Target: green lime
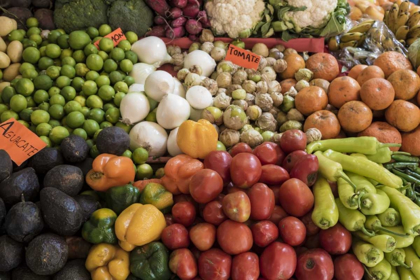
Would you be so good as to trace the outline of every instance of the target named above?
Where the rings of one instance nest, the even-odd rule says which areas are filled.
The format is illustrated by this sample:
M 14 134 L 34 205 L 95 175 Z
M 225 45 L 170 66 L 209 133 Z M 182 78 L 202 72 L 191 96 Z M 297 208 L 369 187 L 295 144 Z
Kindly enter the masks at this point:
M 125 82 L 121 81 L 120 81 L 116 83 L 115 83 L 114 87 L 115 91 L 119 92 L 128 93 L 128 86 Z
M 34 88 L 34 83 L 30 80 L 26 78 L 22 78 L 17 82 L 16 89 L 17 93 L 21 94 L 25 96 L 29 96 L 33 93 L 35 86 Z M 34 82 L 38 79 L 39 76 L 35 78 Z
M 105 85 L 110 85 L 110 81 L 108 77 L 109 76 L 101 75 L 95 80 L 95 81 L 98 87 L 101 87 Z
M 111 73 L 112 71 L 116 71 L 118 69 L 118 65 L 115 61 L 111 59 L 107 59 L 106 61 L 105 59 L 104 65 L 103 67 L 105 72 L 107 73 Z
M 111 81 L 111 84 L 114 84 L 118 82 L 123 80 L 123 76 L 120 72 L 116 71 L 114 71 L 110 73 L 109 77 Z
M 16 89 L 11 86 L 6 86 L 3 90 L 1 96 L 1 100 L 2 98 L 3 103 L 9 104 L 10 103 L 10 99 L 16 94 Z
M 146 164 L 142 164 L 137 167 L 136 175 L 136 179 L 141 180 L 148 179 L 152 178 L 153 174 L 153 170 L 151 166 L 150 165 L 145 163 Z
M 113 127 L 113 124 L 107 121 L 105 121 L 100 124 L 100 128 L 103 129 L 109 127 Z
M 62 60 L 67 57 L 69 57 L 74 58 L 72 57 L 73 53 L 73 50 L 69 49 L 66 49 L 62 50 L 60 57 L 61 61 Z
M 10 101 L 10 109 L 18 113 L 27 108 L 27 102 L 26 98 L 22 95 L 21 94 L 17 94 L 12 97 Z
M 74 111 L 72 112 L 66 116 L 66 125 L 74 129 L 82 126 L 85 121 L 85 117 L 84 116 L 81 112 L 78 111 Z
M 56 120 L 51 120 L 47 123 L 50 124 L 52 127 L 53 128 L 61 125 L 60 121 Z
M 0 121 L 3 122 L 4 122 L 12 118 L 16 119 L 17 120 L 19 119 L 19 115 L 15 112 L 11 110 L 7 110 L 3 112 L 0 117 Z
M 109 56 L 106 52 L 102 51 L 99 51 L 98 55 L 101 56 L 101 57 L 105 62 L 106 58 L 107 60 Z
M 132 126 L 125 124 L 120 121 L 116 123 L 115 126 L 120 128 L 127 132 L 128 133 L 129 133 L 132 127 Z
M 49 97 L 49 95 L 47 91 L 43 90 L 38 90 L 34 93 L 33 97 L 34 101 L 38 104 L 48 101 Z
M 125 54 L 125 58 L 130 60 L 133 64 L 136 64 L 138 62 L 138 58 L 137 54 L 132 51 L 128 50 L 130 51 L 126 51 Z
M 89 108 L 103 108 L 103 102 L 99 97 L 95 95 L 92 95 L 88 97 L 86 101 L 86 106 Z
M 60 88 L 54 86 L 52 87 L 48 90 L 48 92 L 50 97 L 54 96 L 55 95 L 59 95 L 61 90 Z
M 37 108 L 45 111 L 48 111 L 50 107 L 50 104 L 46 102 L 42 102 L 44 103 L 39 104 Z
M 102 68 L 104 64 L 102 58 L 97 54 L 90 54 L 87 58 L 86 65 L 87 65 L 89 69 L 96 71 L 100 71 Z
M 33 83 L 36 89 L 49 90 L 53 85 L 53 80 L 47 75 L 43 74 L 38 76 L 33 80 Z M 57 80 L 58 82 L 58 79 Z
M 60 47 L 62 49 L 68 49 L 70 47 L 68 42 L 69 36 L 70 35 L 65 34 L 61 35 L 57 40 L 57 43 Z
M 92 137 L 100 128 L 99 124 L 95 120 L 89 119 L 85 121 L 83 125 L 83 129 L 85 130 L 89 137 Z
M 0 115 L 5 111 L 9 109 L 9 107 L 5 104 L 0 103 Z M 29 109 L 25 109 L 19 114 L 20 118 L 22 118 L 21 115 L 23 111 L 27 110 Z
M 94 81 L 101 75 L 98 72 L 94 71 L 89 71 L 86 75 L 86 80 Z
M 77 63 L 75 67 L 76 73 L 77 76 L 81 77 L 85 77 L 88 72 L 89 72 L 89 68 L 85 65 L 87 64 L 81 63 Z
M 122 155 L 122 156 L 127 157 L 131 159 L 132 157 L 132 152 L 130 150 L 126 150 Z
M 22 74 L 23 74 L 24 71 L 30 69 L 31 69 L 35 70 L 35 66 L 32 64 L 27 62 L 23 62 L 19 68 L 19 73 Z
M 48 42 L 51 43 L 56 43 L 58 38 L 62 35 L 60 31 L 56 30 L 51 31 L 48 35 Z
M 92 139 L 88 139 L 87 141 L 86 139 L 86 142 L 90 150 L 94 145 L 94 141 Z
M 37 125 L 41 123 L 46 123 L 50 120 L 50 116 L 48 112 L 43 110 L 35 110 L 31 115 L 31 123 L 35 125 Z
M 82 50 L 78 50 L 74 52 L 73 53 L 72 57 L 75 59 L 76 63 L 83 63 L 86 59 L 86 57 L 83 51 Z
M 49 135 L 49 137 L 53 143 L 58 144 L 60 144 L 64 138 L 68 137 L 70 134 L 68 130 L 65 127 L 61 126 L 55 126 L 57 127 L 53 127 Z
M 40 45 L 42 42 L 42 37 L 38 34 L 33 34 L 29 36 L 29 39 L 33 41 L 38 45 Z
M 105 112 L 110 109 L 112 108 L 116 108 L 116 106 L 112 103 L 106 103 L 103 107 L 103 109 Z
M 89 35 L 91 39 L 93 39 L 98 36 L 99 36 L 99 32 L 97 28 L 93 27 L 89 27 L 86 31 L 88 35 Z
M 84 31 L 74 31 L 69 34 L 69 37 L 68 41 L 71 48 L 75 50 L 80 50 L 84 49 L 85 46 L 90 43 L 91 39 L 88 34 Z
M 91 110 L 90 111 L 88 118 L 89 119 L 95 120 L 98 123 L 102 123 L 104 121 L 105 117 L 105 113 L 102 109 L 96 108 L 95 108 Z
M 127 85 L 129 87 L 135 83 L 135 82 L 134 78 L 130 76 L 126 76 L 124 79 L 124 81 Z
M 106 120 L 114 124 L 117 123 L 120 117 L 120 112 L 118 108 L 111 108 L 106 111 L 105 116 Z
M 82 90 L 82 87 L 84 83 L 84 80 L 83 79 L 79 77 L 75 77 L 72 81 L 71 86 L 78 92 Z
M 84 53 L 87 57 L 88 56 L 91 54 L 98 54 L 99 51 L 95 45 L 90 43 L 90 44 L 87 45 L 84 49 Z
M 26 62 L 33 63 L 31 64 L 36 64 L 40 58 L 40 53 L 38 49 L 34 47 L 28 47 L 23 51 L 22 56 L 23 60 Z
M 68 57 L 64 57 L 62 60 L 62 64 L 64 68 L 65 65 L 68 65 L 74 67 L 75 67 L 76 63 L 75 59 L 73 57 L 69 56 L 66 56 Z
M 50 58 L 45 56 L 46 57 L 41 57 L 39 61 L 38 62 L 38 68 L 41 70 L 45 70 L 49 67 L 53 65 L 54 65 L 54 60 Z
M 14 30 L 8 35 L 8 39 L 11 43 L 11 41 L 22 41 L 25 35 L 26 34 L 21 35 L 23 34 L 18 30 Z
M 111 25 L 106 24 L 102 24 L 99 28 L 99 35 L 101 36 L 105 36 L 111 33 L 112 31 L 111 27 L 109 26 Z
M 98 96 L 104 101 L 109 101 L 113 99 L 115 95 L 115 91 L 113 87 L 109 85 L 105 85 L 101 87 L 98 92 Z
M 38 76 L 38 71 L 37 71 L 34 69 L 29 69 L 25 70 L 22 74 L 23 79 L 24 78 L 33 79 Z
M 47 144 L 47 147 L 52 147 L 52 143 L 50 139 L 46 136 L 40 136 L 40 139 Z
M 61 76 L 56 79 L 56 86 L 60 88 L 61 89 L 65 87 L 66 86 L 70 86 L 71 82 L 71 79 L 69 77 L 65 76 Z
M 156 111 L 154 110 L 152 111 L 150 111 L 146 117 L 145 120 L 149 122 L 155 122 L 155 123 L 157 122 Z
M 96 158 L 99 154 L 99 152 L 95 144 L 94 146 L 92 146 L 89 152 L 89 154 L 92 158 Z
M 32 28 L 37 27 L 39 26 L 39 22 L 37 18 L 33 17 L 31 17 L 26 20 L 26 25 L 28 28 Z
M 132 61 L 128 59 L 125 59 L 121 61 L 119 66 L 122 71 L 127 73 L 132 71 L 133 67 L 133 65 Z
M 68 114 L 75 111 L 81 111 L 82 107 L 79 102 L 73 101 L 68 101 L 64 106 L 65 113 Z
M 26 97 L 27 102 L 27 106 L 30 107 L 35 107 L 36 105 L 35 101 L 33 100 L 32 96 L 27 96 L 29 97 Z
M 138 41 L 138 38 L 137 34 L 131 31 L 129 31 L 125 33 L 125 36 L 130 43 L 133 44 Z
M 53 104 L 55 105 L 51 105 L 48 111 L 50 115 L 53 119 L 60 120 L 64 117 L 64 109 L 62 105 L 58 104 Z
M 99 46 L 100 50 L 101 50 L 108 53 L 111 52 L 114 47 L 114 44 L 112 40 L 108 38 L 102 38 L 99 43 Z
M 45 53 L 46 49 L 46 46 L 43 46 L 39 48 L 40 53 L 41 57 L 45 57 L 46 55 L 46 51 Z
M 58 78 L 60 75 L 60 67 L 56 66 L 49 66 L 46 71 L 47 76 L 48 76 L 52 79 L 54 80 Z
M 50 97 L 50 101 L 49 101 L 51 105 L 53 105 L 57 104 L 63 106 L 65 105 L 65 98 L 61 95 L 54 95 Z
M 34 133 L 36 133 L 36 126 L 32 125 L 31 124 L 28 128 Z M 26 124 L 25 127 L 27 127 Z
M 29 37 L 32 35 L 40 35 L 41 33 L 41 29 L 37 27 L 33 26 L 35 27 L 30 27 L 26 33 L 26 36 Z
M 54 59 L 60 57 L 61 53 L 61 47 L 56 44 L 48 44 L 46 47 L 46 55 L 51 58 Z M 62 34 L 60 37 L 63 36 Z
M 143 148 L 139 147 L 141 148 L 137 148 L 133 151 L 133 155 L 132 157 L 135 164 L 145 164 L 148 159 L 149 155 L 147 150 Z
M 89 116 L 90 110 L 88 107 L 82 107 L 82 108 L 80 112 L 84 115 L 85 119 Z
M 17 85 L 17 84 L 21 78 L 19 77 L 18 77 L 14 79 L 10 82 L 10 86 L 14 87 L 15 89 Z
M 82 87 L 82 91 L 88 96 L 90 96 L 96 94 L 98 90 L 97 85 L 94 81 L 87 80 L 89 81 L 85 81 Z
M 42 123 L 36 126 L 36 134 L 39 136 L 48 136 L 51 130 L 52 130 L 52 126 L 50 124 L 46 123 Z
M 123 92 L 117 92 L 114 98 L 114 103 L 118 108 L 120 105 L 122 100 L 126 94 Z
M 63 87 L 60 93 L 65 99 L 66 101 L 70 101 L 74 99 L 76 96 L 76 91 L 73 87 L 69 86 Z
M 31 108 L 27 108 L 23 110 L 19 113 L 20 120 L 21 119 L 28 122 L 30 121 L 30 117 L 33 111 Z M 4 111 L 1 111 L 0 116 L 1 114 Z
M 22 40 L 22 42 L 24 49 L 31 47 L 35 48 L 36 50 L 37 48 L 38 47 L 36 42 L 32 40 L 28 39 L 27 40 L 26 38 Z M 40 52 L 39 53 L 40 55 Z
M 82 107 L 85 107 L 86 99 L 85 97 L 78 95 L 80 96 L 76 96 L 74 99 L 74 101 L 78 102 Z
M 122 49 L 124 51 L 132 50 L 131 49 L 131 43 L 127 40 L 123 40 L 119 42 L 118 47 Z
M 65 76 L 71 79 L 75 77 L 76 73 L 76 71 L 74 67 L 69 65 L 63 65 L 61 68 L 61 72 L 60 72 L 62 76 Z
M 110 55 L 112 59 L 118 62 L 123 60 L 125 58 L 125 54 L 124 50 L 118 47 L 114 48 L 111 52 Z
M 27 128 L 31 128 L 30 127 L 29 123 L 23 120 L 17 120 L 17 122 L 21 123 L 23 125 Z
M 87 140 L 87 136 L 88 138 L 86 131 L 84 129 L 80 128 L 76 128 L 72 133 L 73 134 L 79 136 L 85 140 Z

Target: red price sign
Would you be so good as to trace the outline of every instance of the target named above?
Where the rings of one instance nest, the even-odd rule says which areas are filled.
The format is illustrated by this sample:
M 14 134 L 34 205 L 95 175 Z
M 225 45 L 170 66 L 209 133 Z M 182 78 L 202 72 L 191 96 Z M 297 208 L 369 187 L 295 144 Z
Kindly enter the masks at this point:
M 114 44 L 114 47 L 118 45 L 120 41 L 125 40 L 126 40 L 126 38 L 121 28 L 118 28 L 109 34 L 105 36 L 104 37 L 104 38 L 108 38 L 112 40 Z M 99 44 L 100 40 L 97 40 L 94 44 L 99 50 Z
M 253 69 L 257 70 L 260 62 L 260 56 L 256 54 L 238 47 L 234 45 L 230 44 L 226 55 L 225 60 L 231 61 L 235 64 L 245 68 Z

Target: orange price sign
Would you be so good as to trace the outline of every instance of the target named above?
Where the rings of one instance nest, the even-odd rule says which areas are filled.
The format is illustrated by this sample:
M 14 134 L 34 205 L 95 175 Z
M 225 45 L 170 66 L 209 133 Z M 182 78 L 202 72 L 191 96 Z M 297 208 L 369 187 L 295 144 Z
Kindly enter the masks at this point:
M 121 28 L 118 28 L 109 34 L 104 36 L 104 38 L 108 38 L 112 40 L 114 44 L 114 47 L 118 45 L 120 41 L 125 40 L 126 40 L 126 38 Z M 94 44 L 99 50 L 99 44 L 100 40 L 97 40 Z
M 256 54 L 238 47 L 234 45 L 230 44 L 226 55 L 225 60 L 231 61 L 233 63 L 239 66 L 246 68 L 253 69 L 257 70 L 260 62 L 260 56 Z
M 12 118 L 0 124 L 0 148 L 6 151 L 14 162 L 19 166 L 25 161 L 34 155 L 41 150 L 46 147 L 46 143 L 40 139 L 37 135 L 20 123 Z

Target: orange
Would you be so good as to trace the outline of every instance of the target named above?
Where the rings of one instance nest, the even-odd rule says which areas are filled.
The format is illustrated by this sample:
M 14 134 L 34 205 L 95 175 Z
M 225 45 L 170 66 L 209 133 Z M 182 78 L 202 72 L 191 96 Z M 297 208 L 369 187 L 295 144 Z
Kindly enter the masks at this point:
M 358 76 L 357 80 L 360 86 L 361 86 L 367 81 L 370 79 L 375 78 L 385 78 L 385 75 L 381 68 L 377 66 L 369 66 L 364 69 L 361 72 Z
M 296 95 L 295 100 L 295 105 L 296 109 L 304 115 L 307 116 L 317 111 L 322 110 L 326 108 L 328 104 L 328 99 L 327 95 L 323 89 L 319 87 L 313 86 L 308 87 L 304 88 Z
M 381 110 L 385 109 L 391 105 L 395 97 L 395 90 L 390 82 L 382 78 L 373 78 L 364 83 L 361 88 L 360 92 L 360 96 L 363 102 L 367 105 L 373 110 Z
M 358 77 L 361 72 L 367 67 L 369 66 L 365 65 L 360 64 L 355 66 L 349 71 L 348 76 L 356 80 L 357 80 Z
M 328 139 L 335 138 L 339 135 L 341 127 L 336 115 L 331 112 L 327 110 L 321 110 L 312 114 L 305 120 L 304 127 L 305 132 L 310 128 L 316 128 L 321 131 L 322 135 L 322 139 Z
M 344 104 L 340 109 L 338 113 L 338 119 L 342 127 L 345 131 L 353 133 L 357 133 L 362 131 L 366 129 L 371 123 L 373 118 L 371 109 L 367 105 L 360 101 L 351 101 Z
M 420 89 L 420 78 L 417 73 L 411 70 L 402 69 L 397 71 L 396 71 L 389 76 L 388 80 L 392 85 L 395 91 L 395 98 L 398 99 L 409 100 L 416 96 L 416 95 Z
M 333 80 L 330 85 L 328 94 L 329 102 L 330 104 L 339 109 L 343 105 L 347 102 L 354 100 L 360 100 L 360 86 L 356 80 L 348 76 L 342 76 L 344 77 L 339 77 Z
M 402 54 L 398 52 L 392 51 L 387 52 L 383 53 L 375 60 L 374 65 L 378 66 L 382 69 L 384 73 L 386 78 L 387 78 L 394 72 L 401 69 L 406 69 L 411 70 L 413 69 L 411 64 L 409 60 Z
M 303 58 L 299 54 L 295 53 L 290 53 L 284 57 L 287 63 L 287 67 L 285 71 L 281 73 L 281 77 L 284 79 L 294 78 L 296 72 L 301 69 L 306 67 L 305 66 L 305 62 Z
M 337 61 L 335 57 L 330 54 L 326 53 L 318 53 L 309 57 L 309 58 L 306 62 L 306 67 L 314 73 L 314 78 L 319 78 L 324 79 L 328 81 L 331 81 L 339 75 L 339 66 Z
M 373 122 L 369 127 L 358 134 L 358 136 L 372 136 L 376 138 L 379 142 L 384 143 L 396 143 L 401 144 L 402 142 L 402 138 L 400 133 L 396 128 L 385 122 L 377 121 L 378 122 Z M 391 147 L 390 149 L 394 151 L 398 151 L 400 147 Z
M 403 100 L 395 100 L 388 108 L 385 113 L 385 117 L 388 123 L 395 127 L 399 130 L 404 132 L 408 132 L 415 129 L 419 125 L 420 121 L 420 110 L 417 106 L 410 102 Z
M 419 146 L 420 140 L 420 127 L 417 127 L 416 129 L 411 132 L 402 134 L 402 143 L 401 150 L 405 152 L 407 152 L 413 155 L 414 156 L 420 156 L 420 144 Z
M 291 78 L 292 79 L 287 79 L 280 82 L 281 88 L 281 93 L 283 93 L 283 94 L 290 90 L 290 88 L 295 86 L 297 82 L 296 80 Z

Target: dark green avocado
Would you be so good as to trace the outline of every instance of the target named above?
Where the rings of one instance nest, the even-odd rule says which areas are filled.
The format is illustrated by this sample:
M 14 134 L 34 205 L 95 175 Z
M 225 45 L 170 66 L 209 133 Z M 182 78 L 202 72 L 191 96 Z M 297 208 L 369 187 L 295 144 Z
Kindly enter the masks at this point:
M 24 169 L 17 172 L 12 173 L 12 175 L 2 182 L 0 184 L 0 199 L 1 197 L 8 208 L 22 200 L 22 193 L 25 201 L 33 201 L 38 195 L 40 186 L 39 185 L 39 181 L 34 169 L 30 167 Z
M 84 177 L 81 169 L 75 166 L 69 165 L 60 165 L 53 168 L 47 172 L 44 178 L 43 185 L 46 188 L 50 187 L 52 188 L 56 188 L 67 194 L 67 195 L 74 196 L 78 194 L 82 188 L 84 183 Z
M 89 148 L 86 142 L 82 137 L 75 135 L 70 135 L 70 136 L 66 138 L 61 142 L 60 149 L 62 154 L 64 158 L 67 163 L 76 163 L 81 162 L 85 160 L 88 154 L 89 150 Z
M 0 236 L 0 272 L 7 272 L 17 267 L 23 260 L 24 252 L 24 248 L 23 244 L 16 241 L 5 235 Z
M 90 273 L 86 270 L 85 265 L 85 260 L 79 259 L 77 260 L 73 260 L 68 262 L 53 278 L 53 280 L 89 280 L 92 278 L 91 277 Z

